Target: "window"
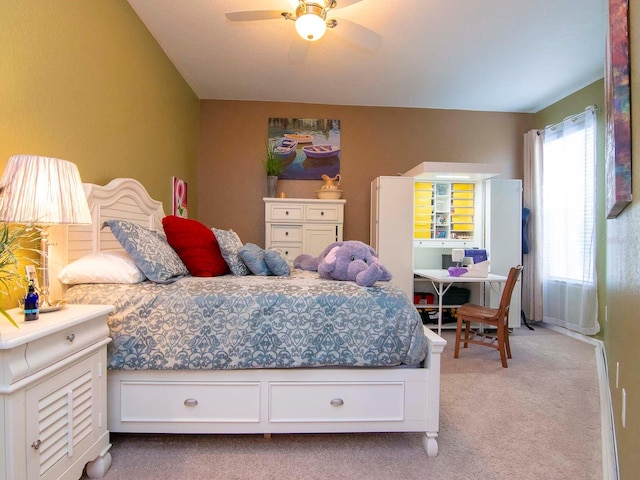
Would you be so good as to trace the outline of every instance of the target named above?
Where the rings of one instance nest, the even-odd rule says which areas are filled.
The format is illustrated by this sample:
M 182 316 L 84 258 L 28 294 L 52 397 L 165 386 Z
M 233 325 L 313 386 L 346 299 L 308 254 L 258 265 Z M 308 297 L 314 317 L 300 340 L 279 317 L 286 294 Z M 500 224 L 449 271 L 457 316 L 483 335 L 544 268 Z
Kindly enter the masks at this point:
M 595 112 L 591 110 L 566 120 L 561 124 L 545 129 L 543 136 L 542 185 L 543 237 L 543 263 L 544 277 L 549 280 L 590 284 L 595 283 L 595 209 L 596 187 L 595 171 L 596 133 Z

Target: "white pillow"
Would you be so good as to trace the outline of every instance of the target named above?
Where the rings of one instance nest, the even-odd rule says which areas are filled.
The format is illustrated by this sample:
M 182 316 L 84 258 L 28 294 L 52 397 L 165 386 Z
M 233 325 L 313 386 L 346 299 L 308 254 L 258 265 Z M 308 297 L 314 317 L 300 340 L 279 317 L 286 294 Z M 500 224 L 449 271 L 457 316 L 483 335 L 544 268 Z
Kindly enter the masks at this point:
M 125 251 L 111 251 L 107 252 L 93 253 L 84 256 L 64 267 L 57 277 L 62 283 L 67 284 L 106 283 L 118 283 L 131 284 L 138 283 L 145 280 L 145 276 L 142 271 L 138 268 L 130 256 Z

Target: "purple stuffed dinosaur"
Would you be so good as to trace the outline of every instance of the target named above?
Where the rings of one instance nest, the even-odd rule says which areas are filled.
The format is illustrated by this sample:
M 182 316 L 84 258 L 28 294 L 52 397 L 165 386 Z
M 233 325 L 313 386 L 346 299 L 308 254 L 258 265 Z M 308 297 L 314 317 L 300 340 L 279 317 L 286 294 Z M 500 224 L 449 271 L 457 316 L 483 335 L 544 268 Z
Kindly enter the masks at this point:
M 324 278 L 345 281 L 352 281 L 361 286 L 370 287 L 378 281 L 389 281 L 392 277 L 391 273 L 383 266 L 379 262 L 374 249 L 365 243 L 358 241 L 343 241 L 331 243 L 317 258 L 307 254 L 300 255 L 294 259 L 294 267 L 305 270 L 316 271 Z

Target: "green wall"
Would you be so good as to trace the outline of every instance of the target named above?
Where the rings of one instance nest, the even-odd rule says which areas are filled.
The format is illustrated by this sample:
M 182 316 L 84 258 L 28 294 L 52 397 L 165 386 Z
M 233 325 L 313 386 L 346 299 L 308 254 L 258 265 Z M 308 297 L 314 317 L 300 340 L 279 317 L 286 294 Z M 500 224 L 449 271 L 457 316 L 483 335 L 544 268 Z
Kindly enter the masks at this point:
M 189 183 L 189 215 L 194 218 L 197 213 L 196 169 L 199 111 L 198 99 L 129 5 L 125 0 L 0 0 L 0 171 L 13 154 L 34 154 L 61 158 L 77 163 L 83 181 L 104 184 L 116 177 L 133 177 L 142 182 L 153 197 L 163 201 L 166 213 L 170 213 L 172 175 L 183 179 Z
M 603 339 L 606 326 L 605 318 L 606 292 L 606 222 L 604 190 L 605 176 L 605 134 L 604 121 L 605 117 L 604 90 L 604 80 L 601 79 L 571 95 L 542 110 L 535 115 L 534 120 L 535 128 L 542 129 L 546 126 L 561 122 L 565 117 L 582 112 L 589 104 L 598 106 L 597 117 L 597 163 L 596 167 L 597 183 L 597 230 L 596 239 L 598 247 L 596 251 L 596 260 L 598 291 L 598 315 L 601 331 L 596 337 Z
M 615 219 L 607 220 L 607 295 L 608 321 L 604 338 L 607 354 L 609 377 L 621 480 L 637 478 L 640 470 L 640 457 L 637 452 L 640 439 L 640 352 L 638 345 L 640 340 L 640 257 L 639 253 L 640 223 L 640 40 L 640 0 L 629 0 L 630 28 L 632 146 L 632 189 L 633 201 Z M 623 389 L 626 393 L 626 423 L 622 426 L 622 407 Z M 616 382 L 616 371 L 619 364 L 619 378 Z

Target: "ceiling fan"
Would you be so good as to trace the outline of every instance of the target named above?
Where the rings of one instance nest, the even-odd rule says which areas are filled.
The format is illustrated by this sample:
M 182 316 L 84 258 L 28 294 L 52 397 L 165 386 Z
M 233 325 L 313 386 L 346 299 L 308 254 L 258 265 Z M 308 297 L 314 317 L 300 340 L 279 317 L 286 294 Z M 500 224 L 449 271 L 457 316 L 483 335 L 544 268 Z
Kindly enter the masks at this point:
M 340 0 L 340 7 L 337 0 L 297 0 L 297 5 L 294 13 L 275 10 L 264 10 L 229 12 L 225 14 L 226 18 L 232 22 L 280 19 L 290 20 L 295 22 L 296 29 L 301 38 L 310 42 L 316 41 L 323 37 L 328 28 L 340 31 L 347 40 L 367 50 L 375 50 L 380 46 L 381 36 L 375 32 L 357 23 L 342 19 L 338 20 L 334 18 L 327 19 L 327 15 L 333 10 L 357 3 L 362 0 Z

